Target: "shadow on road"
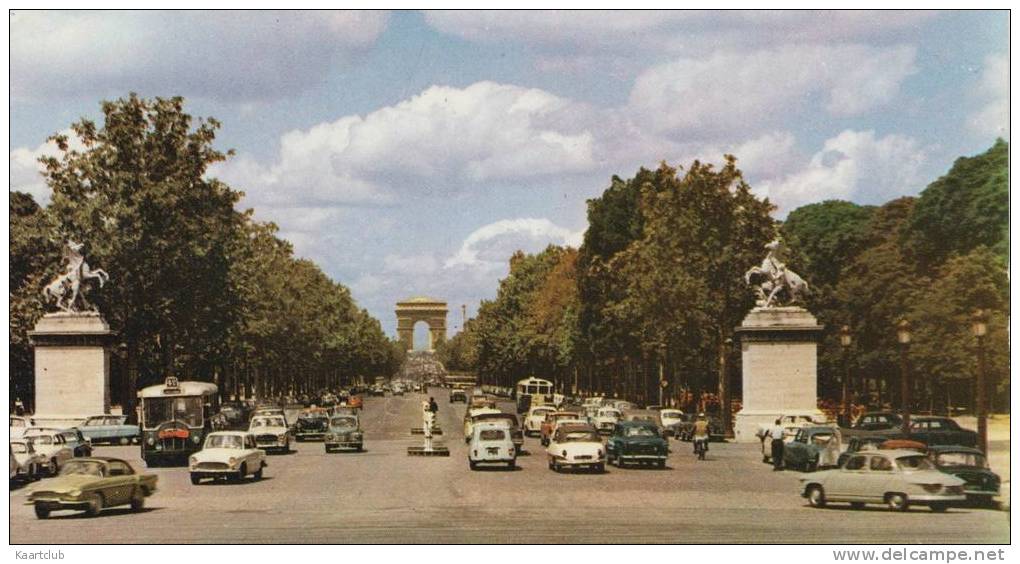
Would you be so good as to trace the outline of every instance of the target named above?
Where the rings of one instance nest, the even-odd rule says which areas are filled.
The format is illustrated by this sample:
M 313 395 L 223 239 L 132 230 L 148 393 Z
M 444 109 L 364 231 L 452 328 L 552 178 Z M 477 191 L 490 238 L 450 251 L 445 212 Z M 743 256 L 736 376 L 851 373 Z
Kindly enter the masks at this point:
M 72 513 L 66 513 L 57 515 L 52 514 L 45 520 L 54 520 L 93 519 L 98 519 L 111 516 L 133 514 L 140 514 L 160 511 L 164 508 L 158 507 L 147 507 L 140 510 L 134 510 L 129 507 L 118 507 L 114 508 L 107 508 L 100 512 L 98 516 L 92 517 L 88 516 L 85 512 L 76 510 Z

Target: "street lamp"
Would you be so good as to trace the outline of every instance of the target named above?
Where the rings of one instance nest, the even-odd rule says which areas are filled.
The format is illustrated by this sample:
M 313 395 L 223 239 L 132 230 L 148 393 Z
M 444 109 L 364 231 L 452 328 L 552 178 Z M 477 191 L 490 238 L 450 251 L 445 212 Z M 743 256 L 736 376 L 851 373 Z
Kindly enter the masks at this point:
M 902 433 L 905 435 L 909 434 L 910 426 L 911 392 L 911 385 L 907 355 L 909 345 L 911 340 L 910 325 L 909 321 L 905 319 L 901 319 L 897 324 L 897 338 L 900 345 L 901 385 Z
M 665 390 L 668 385 L 668 382 L 665 377 L 665 362 L 667 350 L 667 345 L 663 343 L 658 344 L 659 360 L 659 402 L 660 407 L 664 405 L 664 394 Z
M 976 390 L 975 407 L 977 419 L 978 435 L 978 447 L 982 452 L 987 454 L 987 403 L 985 339 L 987 332 L 987 315 L 985 311 L 979 309 L 972 316 L 972 332 L 977 341 L 978 363 L 976 378 Z
M 852 343 L 852 336 L 848 325 L 843 325 L 840 330 L 840 342 L 843 352 L 844 374 L 842 380 L 842 410 L 845 423 L 849 428 L 851 421 L 850 367 L 849 360 L 849 350 Z

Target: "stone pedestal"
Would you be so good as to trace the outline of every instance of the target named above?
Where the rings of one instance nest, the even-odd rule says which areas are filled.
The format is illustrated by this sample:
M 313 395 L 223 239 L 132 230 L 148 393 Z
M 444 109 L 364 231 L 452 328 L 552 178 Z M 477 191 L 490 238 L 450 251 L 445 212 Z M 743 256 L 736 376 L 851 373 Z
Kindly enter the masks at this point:
M 821 414 L 817 407 L 817 344 L 823 328 L 811 313 L 800 307 L 754 308 L 735 331 L 741 343 L 743 392 L 742 409 L 735 417 L 735 440 L 739 442 L 759 441 L 755 434 L 761 426 L 771 425 L 779 416 L 789 414 Z
M 34 347 L 35 373 L 35 418 L 38 425 L 66 426 L 76 424 L 88 416 L 110 412 L 110 346 L 115 334 L 98 313 L 61 313 L 46 314 L 28 334 Z

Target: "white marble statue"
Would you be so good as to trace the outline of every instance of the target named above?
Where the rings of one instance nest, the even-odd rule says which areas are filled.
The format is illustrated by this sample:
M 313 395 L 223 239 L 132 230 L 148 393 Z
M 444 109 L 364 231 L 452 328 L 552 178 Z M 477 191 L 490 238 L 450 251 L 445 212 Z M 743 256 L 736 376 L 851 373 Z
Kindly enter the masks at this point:
M 52 280 L 42 291 L 47 303 L 55 300 L 56 306 L 63 311 L 70 313 L 82 311 L 96 312 L 96 308 L 88 302 L 81 291 L 82 282 L 92 279 L 98 280 L 101 288 L 109 279 L 108 273 L 101 269 L 91 269 L 86 261 L 82 252 L 84 245 L 68 239 L 64 251 L 64 256 L 66 263 L 65 272 Z M 80 300 L 83 310 L 76 305 Z
M 745 282 L 753 287 L 757 296 L 757 306 L 767 308 L 777 305 L 778 298 L 784 298 L 787 303 L 801 302 L 810 289 L 807 283 L 777 258 L 776 254 L 780 246 L 780 242 L 775 240 L 765 245 L 767 254 L 760 266 L 754 266 L 745 273 Z

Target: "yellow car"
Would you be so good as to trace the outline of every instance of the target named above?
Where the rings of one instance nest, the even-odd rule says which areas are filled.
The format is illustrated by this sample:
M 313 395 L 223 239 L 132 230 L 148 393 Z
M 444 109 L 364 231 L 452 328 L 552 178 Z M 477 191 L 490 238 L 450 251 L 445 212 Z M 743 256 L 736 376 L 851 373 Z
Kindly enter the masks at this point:
M 26 504 L 34 506 L 36 516 L 40 519 L 46 519 L 53 510 L 83 510 L 88 516 L 96 516 L 106 507 L 129 505 L 136 511 L 143 509 L 146 498 L 156 491 L 157 476 L 152 474 L 137 474 L 127 461 L 105 457 L 91 457 L 70 459 L 62 466 L 59 476 L 46 482 L 29 494 Z

